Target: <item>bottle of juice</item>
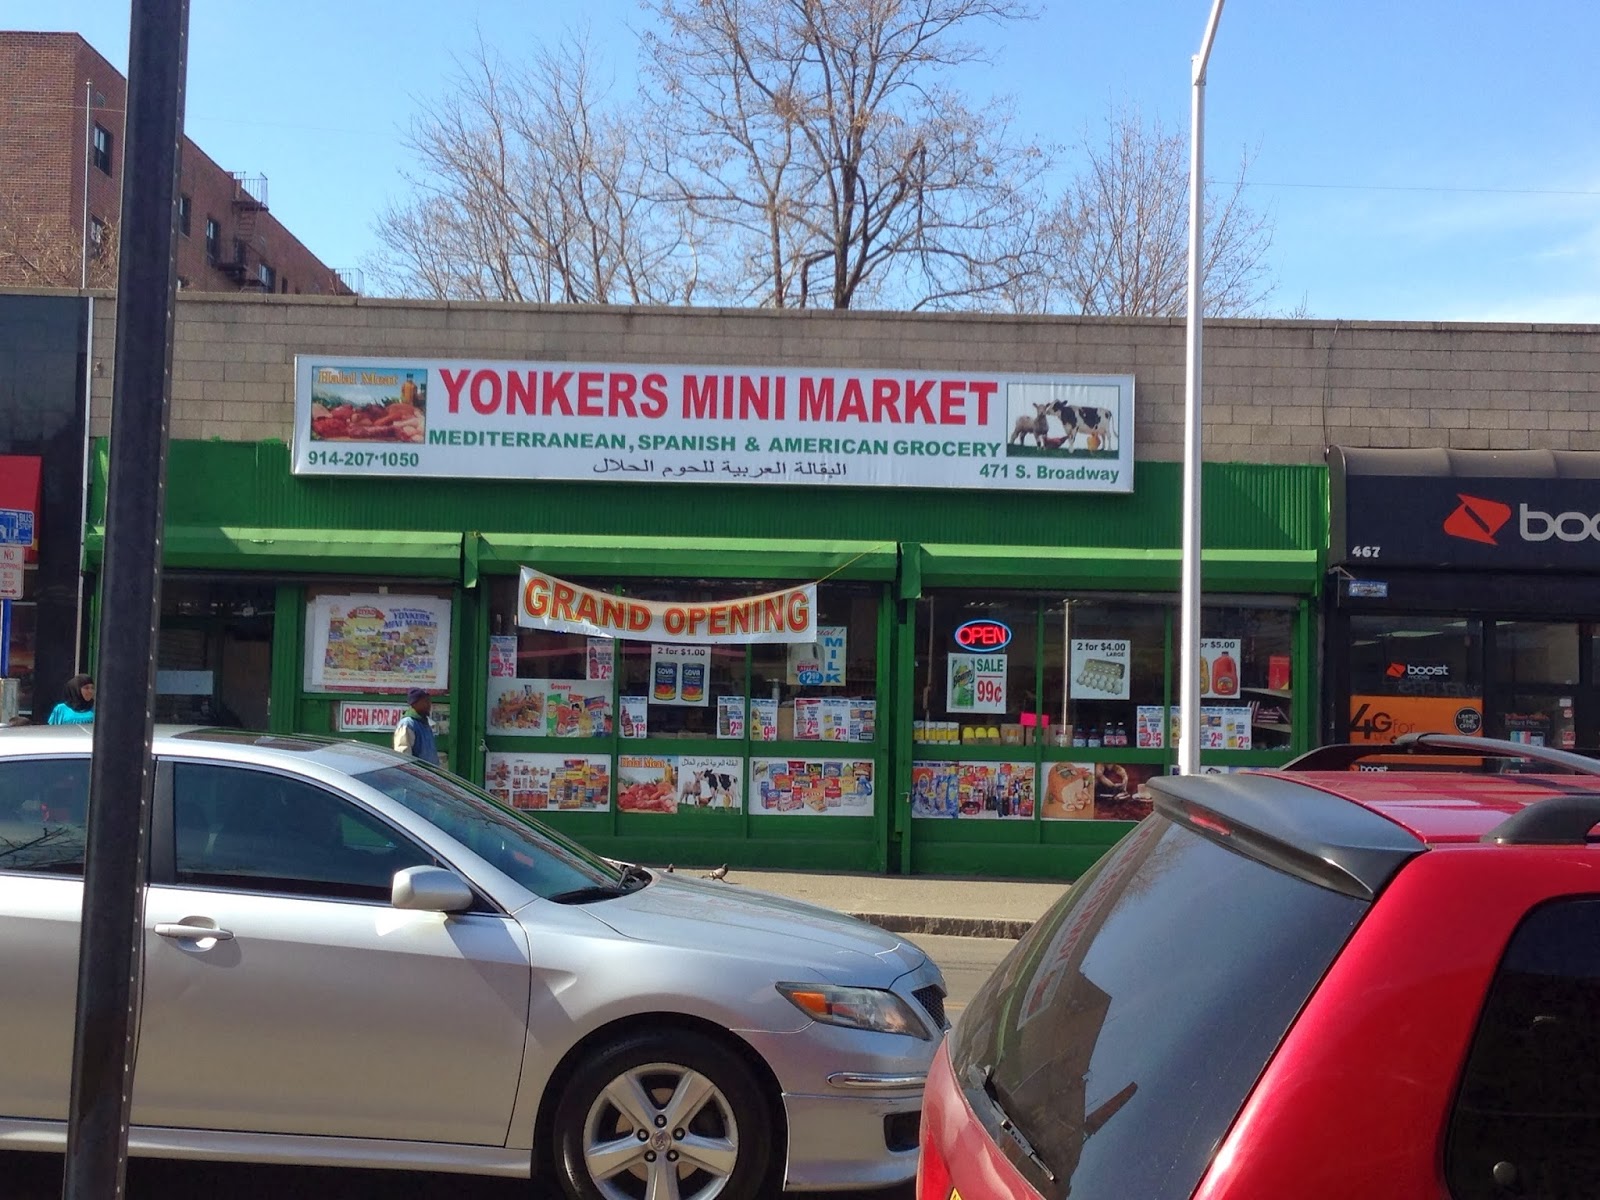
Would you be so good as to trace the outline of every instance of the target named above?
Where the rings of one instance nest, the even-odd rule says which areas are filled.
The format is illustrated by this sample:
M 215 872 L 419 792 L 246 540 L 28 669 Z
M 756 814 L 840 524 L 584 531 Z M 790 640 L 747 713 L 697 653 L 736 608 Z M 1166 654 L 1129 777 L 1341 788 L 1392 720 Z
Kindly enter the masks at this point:
M 1230 654 L 1225 651 L 1215 659 L 1213 671 L 1213 690 L 1217 695 L 1230 697 L 1236 695 L 1239 689 L 1237 666 Z

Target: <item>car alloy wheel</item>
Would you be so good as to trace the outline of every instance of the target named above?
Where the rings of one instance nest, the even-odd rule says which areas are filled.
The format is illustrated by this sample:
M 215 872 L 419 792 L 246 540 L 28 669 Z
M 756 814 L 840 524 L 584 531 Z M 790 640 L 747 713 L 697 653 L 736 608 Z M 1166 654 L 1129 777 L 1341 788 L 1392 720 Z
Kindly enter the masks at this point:
M 568 1193 L 595 1200 L 744 1200 L 756 1196 L 770 1157 L 771 1126 L 766 1100 L 747 1066 L 723 1046 L 694 1033 L 642 1036 L 615 1045 L 588 1062 L 575 1074 L 556 1114 L 556 1135 Z

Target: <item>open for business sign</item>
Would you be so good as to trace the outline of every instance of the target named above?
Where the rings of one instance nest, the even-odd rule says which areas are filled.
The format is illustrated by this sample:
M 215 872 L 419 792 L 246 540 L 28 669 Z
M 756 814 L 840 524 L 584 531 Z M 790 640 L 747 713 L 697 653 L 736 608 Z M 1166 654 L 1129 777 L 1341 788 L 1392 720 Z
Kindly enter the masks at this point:
M 472 361 L 438 361 L 298 356 L 293 470 L 298 474 L 811 485 L 944 487 L 1071 492 L 1132 492 L 1133 485 L 1134 385 L 1130 376 L 1015 375 L 1006 373 Z

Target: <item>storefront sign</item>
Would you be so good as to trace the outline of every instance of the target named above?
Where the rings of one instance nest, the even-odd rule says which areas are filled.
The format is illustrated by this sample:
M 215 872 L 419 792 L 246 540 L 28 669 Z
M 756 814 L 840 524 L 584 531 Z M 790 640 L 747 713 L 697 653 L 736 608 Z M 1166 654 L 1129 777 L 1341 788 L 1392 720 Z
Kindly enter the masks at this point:
M 1009 626 L 1000 620 L 970 620 L 957 627 L 953 635 L 956 644 L 965 650 L 993 653 L 1005 649 L 1012 641 L 1012 632 Z
M 817 640 L 815 583 L 756 596 L 708 602 L 657 602 L 624 597 L 561 580 L 529 567 L 521 568 L 517 624 L 524 627 L 609 638 L 697 644 L 810 643 Z
M 1404 734 L 1429 732 L 1453 734 L 1479 735 L 1482 731 L 1482 700 L 1478 697 L 1395 696 L 1351 695 L 1350 702 L 1349 741 L 1359 743 L 1391 743 Z
M 787 814 L 817 816 L 867 816 L 872 814 L 874 763 L 870 760 L 808 759 L 754 759 L 751 763 L 752 814 Z
M 1131 376 L 1069 376 L 751 367 L 334 358 L 297 355 L 294 471 L 299 474 L 809 485 L 898 486 L 1068 492 L 1132 492 L 1133 486 L 1134 381 Z
M 391 732 L 408 710 L 408 705 L 401 703 L 369 703 L 346 701 L 338 703 L 335 716 L 335 730 L 342 733 L 361 732 Z M 434 705 L 429 716 L 429 723 L 437 737 L 449 736 L 449 705 Z
M 1600 568 L 1600 479 L 1579 477 L 1486 477 L 1348 475 L 1343 479 L 1342 504 L 1336 487 L 1330 562 L 1368 568 L 1459 567 L 1489 570 L 1543 568 L 1590 570 Z M 1352 586 L 1347 595 L 1360 595 Z
M 1127 700 L 1130 696 L 1130 669 L 1131 645 L 1128 640 L 1072 639 L 1070 648 L 1071 698 L 1086 700 Z
M 305 682 L 306 691 L 405 691 L 413 687 L 439 691 L 448 687 L 451 601 L 439 597 L 386 594 L 322 596 L 308 603 Z
M 1003 655 L 952 654 L 947 656 L 947 685 L 946 710 L 953 713 L 1006 713 L 1007 658 Z

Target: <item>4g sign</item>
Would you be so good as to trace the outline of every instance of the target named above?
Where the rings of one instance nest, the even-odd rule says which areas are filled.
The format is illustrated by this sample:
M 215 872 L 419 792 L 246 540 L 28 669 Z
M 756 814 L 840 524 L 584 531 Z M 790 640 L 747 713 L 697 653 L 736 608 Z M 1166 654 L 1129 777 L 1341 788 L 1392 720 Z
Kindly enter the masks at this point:
M 1475 697 L 1435 697 L 1352 695 L 1350 702 L 1349 740 L 1354 743 L 1391 743 L 1401 736 L 1411 733 L 1441 733 L 1477 735 L 1482 733 L 1482 700 Z

